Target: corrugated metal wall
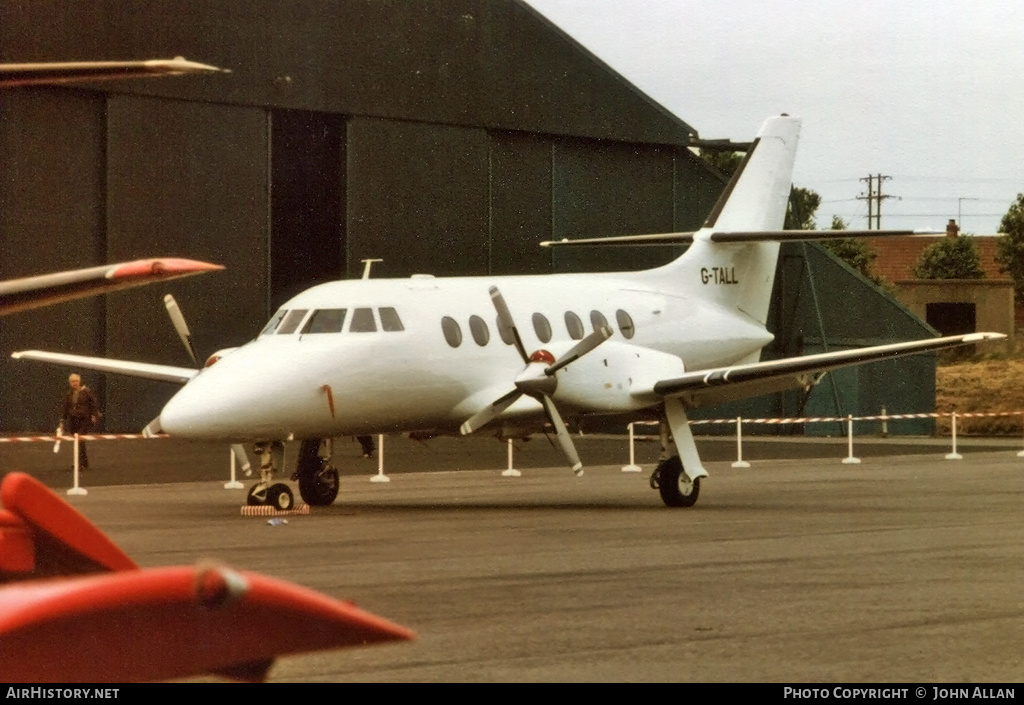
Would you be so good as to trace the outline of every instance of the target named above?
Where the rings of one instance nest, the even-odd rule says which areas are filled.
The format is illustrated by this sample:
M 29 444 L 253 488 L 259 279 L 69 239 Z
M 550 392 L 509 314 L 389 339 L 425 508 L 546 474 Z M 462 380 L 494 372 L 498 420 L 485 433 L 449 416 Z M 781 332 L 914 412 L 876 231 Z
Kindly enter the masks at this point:
M 105 260 L 106 198 L 105 144 L 106 140 L 105 97 L 101 94 L 64 91 L 24 90 L 15 99 L 0 92 L 0 278 L 12 278 L 100 263 Z M 105 340 L 105 303 L 102 297 L 67 303 L 53 308 L 0 317 L 0 428 L 7 430 L 54 430 L 58 417 L 68 374 L 60 369 L 17 363 L 8 357 L 12 350 L 31 348 L 100 352 Z M 96 391 L 103 392 L 104 379 L 91 380 Z
M 281 300 L 307 284 L 343 273 L 358 277 L 362 258 L 384 257 L 373 276 L 530 273 L 642 268 L 666 262 L 678 248 L 607 249 L 548 252 L 535 245 L 545 239 L 693 229 L 700 224 L 723 186 L 720 178 L 684 148 L 691 128 L 656 105 L 524 4 L 510 0 L 314 0 L 298 3 L 159 0 L 126 6 L 113 0 L 27 3 L 0 0 L 0 59 L 98 59 L 180 54 L 233 69 L 230 75 L 135 81 L 88 89 L 27 89 L 0 95 L 0 276 L 9 277 L 152 255 L 184 256 L 223 263 L 227 271 L 0 319 L 0 350 L 40 348 L 184 365 L 188 359 L 163 311 L 163 293 L 174 293 L 191 324 L 200 355 L 247 341 Z M 15 362 L 0 354 L 0 429 L 33 432 L 52 428 L 67 375 L 54 368 Z M 779 319 L 781 345 L 814 344 L 808 311 L 825 311 L 829 340 L 850 337 L 832 328 L 838 311 L 860 330 L 877 331 L 878 338 L 903 335 L 905 328 L 888 322 L 891 311 L 863 306 L 851 317 L 841 295 L 810 310 L 803 287 L 781 304 L 797 311 Z M 86 380 L 103 396 L 107 430 L 136 431 L 155 416 L 174 389 L 171 385 L 86 374 Z M 867 383 L 874 372 L 860 372 L 850 386 L 864 402 L 867 388 L 893 388 L 894 382 Z

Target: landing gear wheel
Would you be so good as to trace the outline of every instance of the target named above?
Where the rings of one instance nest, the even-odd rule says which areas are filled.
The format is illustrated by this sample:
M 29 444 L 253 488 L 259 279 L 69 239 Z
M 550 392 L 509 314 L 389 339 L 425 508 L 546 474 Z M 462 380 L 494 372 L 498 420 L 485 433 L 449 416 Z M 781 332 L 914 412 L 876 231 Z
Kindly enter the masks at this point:
M 700 477 L 691 481 L 683 471 L 682 464 L 678 456 L 674 456 L 659 464 L 656 473 L 657 478 L 656 483 L 663 502 L 669 507 L 690 507 L 694 505 L 699 497 L 700 485 Z M 652 487 L 655 483 L 653 475 L 652 477 Z
M 265 483 L 260 482 L 251 486 L 247 494 L 247 504 L 250 506 L 255 506 L 267 504 L 267 487 Z
M 294 505 L 294 499 L 291 489 L 286 485 L 282 483 L 276 483 L 267 490 L 267 494 L 266 503 L 273 506 L 280 511 L 286 511 L 292 509 Z
M 298 482 L 300 495 L 305 502 L 311 506 L 328 506 L 333 503 L 337 496 L 339 491 L 340 478 L 337 469 L 329 466 L 321 470 L 310 472 L 299 472 Z

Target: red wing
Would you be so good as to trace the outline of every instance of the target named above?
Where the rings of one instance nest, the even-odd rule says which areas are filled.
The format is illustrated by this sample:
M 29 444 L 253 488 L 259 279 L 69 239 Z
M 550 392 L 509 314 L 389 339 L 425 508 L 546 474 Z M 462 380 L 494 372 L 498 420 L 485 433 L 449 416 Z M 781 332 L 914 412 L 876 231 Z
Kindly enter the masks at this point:
M 0 282 L 0 316 L 71 300 L 222 269 L 221 265 L 179 258 L 155 258 L 93 267 L 4 281 Z
M 0 677 L 9 682 L 133 682 L 179 678 L 212 673 L 243 680 L 263 680 L 276 656 L 414 638 L 410 630 L 326 595 L 277 579 L 215 564 L 141 569 L 91 522 L 34 478 L 21 473 L 9 473 L 0 484 L 0 578 L 13 583 L 0 588 Z

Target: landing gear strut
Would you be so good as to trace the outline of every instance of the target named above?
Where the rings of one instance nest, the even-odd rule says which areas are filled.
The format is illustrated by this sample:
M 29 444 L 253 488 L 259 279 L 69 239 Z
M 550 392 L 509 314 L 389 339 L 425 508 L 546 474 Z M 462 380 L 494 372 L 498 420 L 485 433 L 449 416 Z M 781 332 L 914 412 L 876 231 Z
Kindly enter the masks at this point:
M 283 464 L 284 448 L 282 442 L 256 443 L 256 451 L 260 453 L 261 463 L 260 471 L 261 475 L 261 480 L 251 487 L 247 496 L 247 504 L 252 505 L 268 505 L 283 511 L 294 508 L 294 498 L 291 490 L 285 483 L 273 483 L 273 472 Z
M 665 505 L 672 507 L 693 507 L 699 496 L 701 478 L 707 476 L 699 457 L 684 406 L 679 399 L 670 398 L 665 400 L 664 415 L 661 420 L 662 457 L 650 480 L 651 487 L 658 490 Z M 668 444 L 670 438 L 676 454 L 669 456 Z

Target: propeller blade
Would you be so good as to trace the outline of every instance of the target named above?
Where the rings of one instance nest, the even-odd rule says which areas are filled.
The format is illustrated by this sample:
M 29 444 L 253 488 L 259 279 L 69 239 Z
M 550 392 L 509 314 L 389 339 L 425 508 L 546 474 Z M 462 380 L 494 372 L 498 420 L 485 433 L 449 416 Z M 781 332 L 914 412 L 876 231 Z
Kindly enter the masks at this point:
M 176 301 L 170 293 L 164 296 L 164 302 L 175 329 L 189 353 L 196 367 L 199 368 L 198 358 L 194 347 L 189 329 L 186 322 Z
M 613 333 L 612 329 L 606 325 L 602 325 L 594 330 L 593 332 L 581 340 L 563 356 L 545 370 L 545 374 L 549 376 L 553 375 L 559 370 L 583 356 L 591 351 L 607 340 Z
M 580 477 L 583 473 L 582 464 L 574 445 L 562 419 L 553 402 L 548 396 L 544 395 L 539 398 L 544 407 L 550 421 L 555 429 L 557 438 L 563 452 L 568 460 L 575 475 Z
M 162 433 L 162 430 L 160 422 L 160 417 L 158 416 L 148 423 L 142 431 L 143 438 L 152 438 Z
M 516 389 L 499 398 L 499 399 L 475 414 L 460 426 L 460 431 L 462 435 L 467 435 L 481 428 L 490 422 L 516 401 L 524 392 Z
M 491 286 L 489 292 L 498 315 L 498 321 L 500 326 L 511 333 L 513 338 L 514 344 L 525 364 L 529 364 L 530 360 L 510 312 L 504 299 L 500 292 L 496 286 Z

